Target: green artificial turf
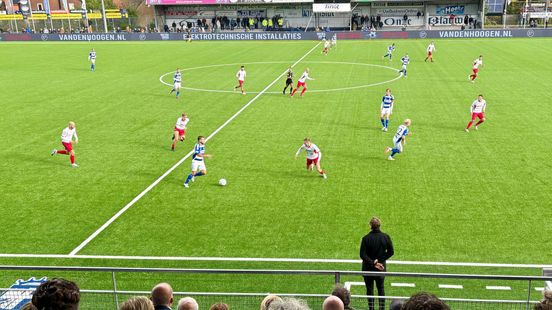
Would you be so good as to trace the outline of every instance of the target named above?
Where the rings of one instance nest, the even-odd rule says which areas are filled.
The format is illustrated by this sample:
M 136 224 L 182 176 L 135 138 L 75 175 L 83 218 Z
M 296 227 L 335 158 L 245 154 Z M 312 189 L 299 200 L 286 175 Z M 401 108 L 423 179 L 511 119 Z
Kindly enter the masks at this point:
M 380 216 L 383 230 L 392 236 L 396 251 L 393 260 L 551 264 L 552 257 L 546 246 L 552 242 L 550 175 L 552 171 L 549 141 L 552 90 L 550 83 L 552 40 L 536 38 L 503 40 L 436 40 L 435 63 L 424 63 L 427 40 L 399 40 L 393 61 L 380 59 L 390 41 L 343 41 L 325 57 L 320 46 L 306 55 L 318 42 L 3 43 L 0 47 L 0 80 L 4 82 L 0 97 L 0 172 L 0 237 L 0 253 L 67 254 L 191 150 L 198 135 L 209 135 L 277 78 L 290 65 L 307 55 L 294 69 L 296 77 L 308 66 L 314 79 L 303 99 L 280 94 L 286 77 L 281 78 L 205 145 L 213 159 L 207 161 L 208 176 L 197 178 L 188 190 L 181 186 L 190 169 L 190 159 L 185 161 L 89 244 L 78 254 L 105 255 L 313 258 L 357 259 L 360 238 L 367 233 L 369 217 Z M 171 84 L 171 72 L 181 67 L 184 87 L 231 91 L 240 63 L 247 68 L 246 96 L 235 93 L 184 91 L 179 101 L 167 94 L 171 88 L 159 82 L 159 76 L 169 73 L 163 80 Z M 294 162 L 293 156 L 307 135 L 321 148 L 327 180 L 305 170 L 304 155 Z M 76 122 L 80 141 L 75 147 L 79 168 L 70 168 L 68 156 L 50 156 L 51 149 L 60 147 L 59 136 L 69 119 Z M 383 153 L 399 123 L 406 118 L 412 119 L 412 137 L 394 162 L 387 161 Z M 478 131 L 463 132 L 469 118 L 469 105 L 481 92 L 487 100 L 487 120 Z M 388 133 L 382 133 L 378 115 L 381 97 L 388 86 L 397 100 Z M 186 141 L 170 152 L 170 139 L 176 118 L 184 111 L 190 116 Z M 324 266 L 224 263 L 224 268 L 328 268 Z M 473 59 L 483 53 L 484 65 L 475 84 L 466 81 Z M 2 264 L 71 264 L 66 260 L 0 259 Z M 398 70 L 404 52 L 412 58 L 407 77 L 392 81 L 398 75 L 384 65 Z M 276 290 L 314 292 L 325 284 L 302 290 L 297 285 L 277 282 Z M 240 286 L 202 284 L 196 290 L 240 290 Z M 91 47 L 97 50 L 96 72 L 90 72 L 86 57 Z M 132 265 L 136 263 L 107 261 L 83 261 L 82 265 Z M 432 272 L 425 266 L 394 266 L 392 270 Z M 245 291 L 268 291 L 257 278 Z M 202 268 L 217 268 L 222 263 L 200 263 Z M 349 264 L 332 268 L 357 270 L 359 266 Z M 480 269 L 456 269 L 452 272 L 486 272 Z M 538 270 L 506 272 L 538 275 Z M 229 181 L 226 187 L 217 186 L 221 177 Z M 141 266 L 158 266 L 156 262 L 140 262 Z M 174 263 L 169 266 L 195 266 L 191 263 Z

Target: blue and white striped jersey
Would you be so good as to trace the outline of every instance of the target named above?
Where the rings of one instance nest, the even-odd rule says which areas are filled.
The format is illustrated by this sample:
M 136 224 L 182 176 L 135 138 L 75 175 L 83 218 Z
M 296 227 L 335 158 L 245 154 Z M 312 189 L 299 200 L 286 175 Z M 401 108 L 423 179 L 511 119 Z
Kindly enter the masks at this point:
M 407 126 L 403 124 L 399 126 L 393 138 L 393 141 L 396 143 L 401 142 L 405 136 L 409 133 L 409 130 Z
M 391 108 L 393 106 L 394 96 L 392 95 L 384 95 L 382 99 L 381 109 L 387 108 Z
M 202 145 L 198 143 L 194 147 L 194 152 L 192 156 L 192 159 L 198 161 L 203 161 L 203 157 L 201 156 L 196 156 L 200 154 L 202 155 L 205 154 L 205 145 Z
M 176 72 L 174 75 L 173 80 L 174 78 L 174 83 L 181 83 L 182 77 L 181 79 L 181 74 L 180 72 Z
M 90 52 L 89 53 L 89 60 L 95 60 L 96 58 L 96 52 L 94 51 Z
M 405 57 L 401 58 L 402 64 L 404 66 L 408 65 L 410 61 L 409 57 L 407 56 L 403 56 Z
M 387 49 L 388 53 L 392 53 L 394 51 L 395 47 L 394 45 L 389 45 Z

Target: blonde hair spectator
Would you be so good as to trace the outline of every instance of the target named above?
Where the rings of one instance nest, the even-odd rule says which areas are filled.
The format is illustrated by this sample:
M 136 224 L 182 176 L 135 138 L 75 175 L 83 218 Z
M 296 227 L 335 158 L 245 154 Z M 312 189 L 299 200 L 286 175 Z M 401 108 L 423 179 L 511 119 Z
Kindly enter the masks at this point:
M 119 306 L 119 310 L 154 310 L 154 306 L 151 300 L 146 297 L 140 296 L 138 297 L 134 297 L 129 299 L 122 303 L 120 307 Z
M 194 298 L 190 297 L 183 297 L 185 298 L 180 299 L 178 303 L 178 310 L 198 310 L 199 307 L 197 302 Z
M 266 296 L 261 303 L 260 308 L 260 310 L 268 310 L 270 305 L 271 304 L 275 301 L 280 301 L 283 299 L 279 297 L 279 296 L 271 294 Z

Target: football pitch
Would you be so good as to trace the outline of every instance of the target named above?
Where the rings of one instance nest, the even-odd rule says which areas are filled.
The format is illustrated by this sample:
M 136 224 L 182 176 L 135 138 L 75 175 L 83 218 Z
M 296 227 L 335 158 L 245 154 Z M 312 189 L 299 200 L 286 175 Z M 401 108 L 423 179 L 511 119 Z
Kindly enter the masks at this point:
M 435 63 L 424 63 L 427 40 L 398 40 L 393 61 L 381 59 L 391 41 L 342 41 L 326 56 L 321 54 L 322 46 L 316 42 L 4 43 L 0 47 L 1 108 L 0 177 L 0 253 L 25 254 L 204 257 L 358 259 L 359 240 L 368 230 L 368 221 L 373 215 L 382 218 L 382 229 L 392 236 L 396 253 L 392 260 L 405 261 L 551 264 L 552 258 L 551 161 L 550 134 L 552 130 L 551 39 L 436 40 Z M 359 270 L 359 264 L 299 264 L 251 262 L 182 262 L 45 259 L 3 257 L 0 264 L 58 264 L 227 268 L 329 268 Z M 214 157 L 206 162 L 208 174 L 197 178 L 188 189 L 181 185 L 190 171 L 190 153 L 198 135 L 209 136 L 205 151 Z M 80 142 L 75 147 L 79 168 L 71 168 L 67 155 L 49 156 L 52 149 L 61 147 L 59 135 L 69 121 L 75 121 Z M 320 148 L 327 180 L 305 169 L 304 153 L 295 161 L 294 154 L 307 136 Z M 307 82 L 309 89 L 302 98 L 282 94 L 286 68 L 293 65 L 296 80 L 307 66 L 314 80 Z M 384 147 L 391 146 L 394 132 L 405 118 L 412 119 L 412 135 L 395 161 L 385 160 Z M 479 93 L 487 100 L 486 122 L 476 131 L 463 132 L 470 118 L 469 107 Z M 379 117 L 380 102 L 388 87 L 396 98 L 389 132 L 382 132 Z M 171 138 L 175 120 L 184 112 L 190 116 L 186 139 L 171 153 Z M 484 272 L 480 269 L 419 266 L 392 266 L 392 271 Z M 179 100 L 169 94 L 174 69 L 183 69 L 183 91 Z M 246 95 L 232 92 L 240 64 L 247 68 Z M 472 61 L 482 53 L 485 62 L 475 83 L 468 82 Z M 400 57 L 409 53 L 408 79 L 398 75 Z M 86 58 L 91 47 L 97 51 L 96 72 L 91 72 Z M 273 282 L 275 289 L 305 291 L 305 286 Z M 510 270 L 506 272 L 538 275 L 540 271 Z M 217 183 L 222 177 L 229 182 L 224 188 Z M 206 284 L 201 289 L 218 289 Z

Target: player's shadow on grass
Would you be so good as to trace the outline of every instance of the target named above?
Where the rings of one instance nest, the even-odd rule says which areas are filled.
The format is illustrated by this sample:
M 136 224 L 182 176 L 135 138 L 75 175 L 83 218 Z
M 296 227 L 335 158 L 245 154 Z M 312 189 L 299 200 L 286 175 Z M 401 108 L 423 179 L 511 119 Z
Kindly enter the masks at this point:
M 53 156 L 46 151 L 44 156 L 33 155 L 27 154 L 14 154 L 13 159 L 14 162 L 19 163 L 27 164 L 31 162 L 48 164 L 54 166 L 65 166 L 70 167 L 69 155 L 57 155 Z M 61 156 L 63 158 L 57 158 Z

